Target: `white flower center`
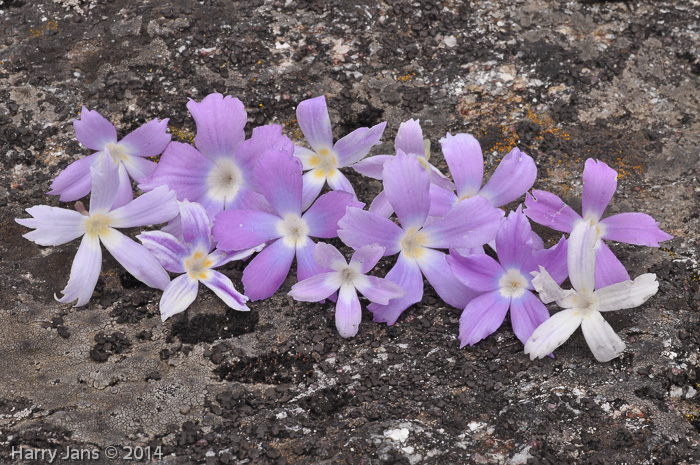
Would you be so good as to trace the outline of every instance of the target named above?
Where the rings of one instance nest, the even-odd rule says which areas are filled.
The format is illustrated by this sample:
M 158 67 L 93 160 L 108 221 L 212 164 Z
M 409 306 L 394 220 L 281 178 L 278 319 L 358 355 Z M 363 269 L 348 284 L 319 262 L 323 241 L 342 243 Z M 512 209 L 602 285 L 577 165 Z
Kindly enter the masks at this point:
M 278 233 L 280 233 L 286 245 L 291 247 L 302 246 L 305 244 L 308 238 L 309 227 L 303 219 L 296 214 L 290 213 L 281 221 L 277 224 Z
M 216 200 L 226 201 L 234 199 L 243 183 L 242 173 L 234 161 L 230 159 L 222 158 L 216 161 L 216 165 L 210 172 L 207 178 L 208 192 L 209 197 Z
M 337 157 L 332 149 L 322 148 L 316 154 L 310 157 L 309 164 L 312 168 L 316 170 L 316 175 L 320 177 L 328 177 L 337 167 Z
M 594 294 L 590 292 L 586 291 L 577 292 L 570 296 L 572 306 L 571 308 L 578 313 L 582 314 L 583 317 L 585 317 L 591 313 L 599 310 L 598 301 Z
M 89 216 L 86 220 L 85 226 L 87 234 L 92 237 L 98 237 L 108 232 L 111 223 L 111 219 L 107 215 L 98 213 L 93 215 Z
M 193 279 L 207 279 L 207 271 L 211 268 L 212 263 L 207 254 L 201 251 L 196 251 L 185 261 L 185 269 Z
M 499 291 L 502 296 L 508 298 L 517 298 L 523 295 L 528 285 L 528 281 L 519 269 L 511 268 L 499 279 Z
M 124 161 L 128 160 L 128 155 L 122 146 L 116 143 L 109 143 L 106 147 L 111 157 L 113 158 L 115 162 Z
M 424 245 L 427 241 L 425 233 L 420 232 L 417 228 L 413 227 L 406 231 L 400 243 L 401 250 L 405 253 L 405 255 L 411 258 L 418 259 L 423 253 L 424 249 Z
M 605 225 L 598 220 L 593 214 L 589 214 L 582 220 L 578 220 L 577 224 L 582 221 L 589 222 L 590 226 L 595 229 L 597 239 L 595 247 L 598 248 L 600 245 L 602 237 L 605 233 L 606 229 Z

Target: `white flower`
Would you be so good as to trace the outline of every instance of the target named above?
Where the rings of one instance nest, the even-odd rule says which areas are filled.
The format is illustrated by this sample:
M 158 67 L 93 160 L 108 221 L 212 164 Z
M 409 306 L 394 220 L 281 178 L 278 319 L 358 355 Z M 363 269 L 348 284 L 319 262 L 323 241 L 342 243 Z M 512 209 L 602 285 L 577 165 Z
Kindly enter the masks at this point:
M 638 307 L 658 291 L 658 282 L 655 275 L 650 273 L 641 275 L 634 280 L 629 280 L 595 290 L 594 278 L 595 264 L 595 249 L 598 238 L 595 228 L 588 222 L 582 222 L 573 229 L 570 237 L 567 258 L 570 279 L 573 289 L 563 290 L 541 266 L 539 272 L 531 273 L 536 277 L 531 281 L 544 304 L 554 301 L 564 310 L 552 316 L 535 330 L 525 345 L 525 353 L 530 355 L 531 359 L 544 357 L 564 343 L 580 325 L 585 338 L 591 350 L 598 361 L 607 362 L 620 355 L 625 347 L 624 343 L 602 316 L 601 312 Z

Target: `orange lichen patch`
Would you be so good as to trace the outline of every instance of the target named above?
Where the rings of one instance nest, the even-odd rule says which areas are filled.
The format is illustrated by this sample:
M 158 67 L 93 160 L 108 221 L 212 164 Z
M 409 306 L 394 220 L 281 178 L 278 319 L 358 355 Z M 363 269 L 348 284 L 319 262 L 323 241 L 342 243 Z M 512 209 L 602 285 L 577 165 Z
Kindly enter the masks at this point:
M 47 31 L 58 31 L 58 22 L 54 20 L 50 20 L 38 28 L 30 28 L 30 38 L 37 38 Z
M 396 79 L 397 81 L 406 82 L 411 80 L 416 76 L 416 72 L 411 69 L 409 69 L 407 74 L 401 76 L 397 76 Z
M 304 135 L 299 126 L 296 118 L 295 117 L 290 120 L 284 122 L 283 125 L 285 134 L 290 134 L 291 139 L 298 141 L 304 139 Z
M 173 136 L 173 138 L 183 142 L 188 142 L 192 145 L 194 143 L 195 135 L 191 132 L 187 130 L 184 130 L 173 127 L 170 127 L 170 132 Z
M 616 170 L 618 174 L 618 180 L 622 179 L 626 176 L 628 176 L 635 172 L 638 174 L 642 174 L 642 169 L 641 165 L 636 165 L 628 167 L 624 160 L 619 156 L 616 160 L 617 164 Z M 622 150 L 618 152 L 622 155 Z

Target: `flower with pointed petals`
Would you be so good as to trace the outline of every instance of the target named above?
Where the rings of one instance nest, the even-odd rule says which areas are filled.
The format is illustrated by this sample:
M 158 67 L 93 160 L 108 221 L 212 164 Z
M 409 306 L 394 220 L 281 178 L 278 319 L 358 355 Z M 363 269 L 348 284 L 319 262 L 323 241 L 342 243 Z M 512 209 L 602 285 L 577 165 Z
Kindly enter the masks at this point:
M 647 214 L 635 212 L 620 213 L 601 219 L 617 187 L 617 172 L 604 163 L 593 159 L 587 159 L 583 173 L 582 218 L 556 195 L 544 191 L 534 190 L 532 197 L 528 194 L 525 201 L 526 208 L 525 213 L 531 220 L 558 231 L 570 232 L 580 223 L 593 223 L 598 238 L 637 245 L 658 247 L 659 243 L 674 238 L 659 228 L 659 223 Z M 595 284 L 597 289 L 631 279 L 624 266 L 603 241 L 597 241 Z
M 375 321 L 385 322 L 392 325 L 407 308 L 421 300 L 423 293 L 423 274 L 445 303 L 463 309 L 475 293 L 460 282 L 452 273 L 446 262 L 445 254 L 435 249 L 478 247 L 493 239 L 504 213 L 495 208 L 483 197 L 475 197 L 459 203 L 442 218 L 426 225 L 430 208 L 429 190 L 430 186 L 429 176 L 415 156 L 408 155 L 399 150 L 397 155 L 384 164 L 383 179 L 384 191 L 392 209 L 397 215 L 400 226 L 382 215 L 357 208 L 348 208 L 346 214 L 339 223 L 338 235 L 344 243 L 356 249 L 365 245 L 377 244 L 385 248 L 385 257 L 399 253 L 398 261 L 385 277 L 405 289 L 406 293 L 402 298 L 392 300 L 388 305 L 371 304 L 368 308 L 373 312 Z
M 266 247 L 249 264 L 244 271 L 242 280 L 245 287 L 245 294 L 253 301 L 271 297 L 287 276 L 295 255 L 297 263 L 297 279 L 301 281 L 321 272 L 313 258 L 314 242 L 311 238 L 337 238 L 338 221 L 344 214 L 347 206 L 360 206 L 364 204 L 353 199 L 353 195 L 343 191 L 333 191 L 320 196 L 311 207 L 302 214 L 302 179 L 301 162 L 290 154 L 282 151 L 267 151 L 254 167 L 254 177 L 262 193 L 275 212 L 255 210 L 226 210 L 217 215 L 212 231 L 219 248 L 226 250 L 243 250 L 266 243 Z
M 134 199 L 130 177 L 138 183 L 152 173 L 156 166 L 155 162 L 145 159 L 161 154 L 170 143 L 171 135 L 166 132 L 168 119 L 160 120 L 154 119 L 130 133 L 118 141 L 117 131 L 114 125 L 96 111 L 91 111 L 82 106 L 80 119 L 73 121 L 76 137 L 82 145 L 97 152 L 72 163 L 55 178 L 51 185 L 50 195 L 60 195 L 59 200 L 67 202 L 81 199 L 90 193 L 92 184 L 91 177 L 91 168 L 100 162 L 103 157 L 110 157 L 118 164 L 118 169 L 115 173 L 119 180 L 118 192 L 114 204 L 115 208 L 121 206 Z
M 556 302 L 563 310 L 555 314 L 535 329 L 525 345 L 525 353 L 530 355 L 531 359 L 544 357 L 563 344 L 580 325 L 589 347 L 598 361 L 606 362 L 620 355 L 625 348 L 625 344 L 604 319 L 601 312 L 633 308 L 641 305 L 657 292 L 659 285 L 655 275 L 650 273 L 638 276 L 634 281 L 628 280 L 599 288 L 595 285 L 596 249 L 600 240 L 596 224 L 592 222 L 579 222 L 572 231 L 569 239 L 567 257 L 569 276 L 573 289 L 563 290 L 543 267 L 532 273 L 535 277 L 532 283 L 544 303 Z
M 294 285 L 288 295 L 299 301 L 316 302 L 327 298 L 339 291 L 336 307 L 335 318 L 337 330 L 342 337 L 347 338 L 352 337 L 357 334 L 362 315 L 361 307 L 357 293 L 358 291 L 371 302 L 383 305 L 388 304 L 390 300 L 402 297 L 405 293 L 403 288 L 389 280 L 365 275 L 373 268 L 384 253 L 384 248 L 377 245 L 367 245 L 360 248 L 354 253 L 349 264 L 338 250 L 331 245 L 323 243 L 316 243 L 314 250 L 314 257 L 317 263 L 322 269 L 327 270 Z
M 197 296 L 200 282 L 209 288 L 231 308 L 241 311 L 248 311 L 246 304 L 248 298 L 236 291 L 230 279 L 214 269 L 232 261 L 244 259 L 263 248 L 261 246 L 239 252 L 224 252 L 218 249 L 213 250 L 213 243 L 210 230 L 210 222 L 207 212 L 201 205 L 186 200 L 178 203 L 184 242 L 163 231 L 144 232 L 137 237 L 143 244 L 159 261 L 167 271 L 183 274 L 171 281 L 165 289 L 160 302 L 161 317 L 163 321 L 170 317 L 187 309 Z
M 448 190 L 454 190 L 454 184 L 433 165 L 429 162 L 430 156 L 430 143 L 429 139 L 423 139 L 423 135 L 419 120 L 411 119 L 400 124 L 395 140 L 395 150 L 416 157 L 421 165 L 429 175 L 431 191 L 437 188 Z M 382 180 L 384 163 L 393 159 L 395 155 L 378 155 L 364 159 L 353 167 L 356 171 L 364 175 L 375 179 Z M 386 196 L 385 192 L 381 192 L 374 200 L 369 210 L 389 218 L 393 212 L 391 205 Z
M 465 257 L 453 251 L 446 259 L 453 273 L 464 284 L 480 294 L 468 303 L 460 318 L 459 338 L 463 347 L 468 344 L 473 345 L 493 333 L 502 324 L 509 309 L 511 313 L 511 322 L 515 335 L 524 345 L 536 327 L 550 317 L 547 308 L 533 293 L 530 272 L 537 270 L 539 266 L 545 267 L 559 285 L 567 277 L 566 258 L 566 239 L 562 239 L 557 245 L 549 249 L 536 250 L 533 246 L 531 227 L 528 220 L 519 207 L 516 211 L 510 213 L 500 227 L 495 239 L 498 261 L 485 254 L 473 254 Z
M 151 176 L 141 182 L 138 186 L 146 192 L 163 184 L 176 191 L 177 199 L 200 203 L 207 211 L 211 218 L 224 209 L 237 208 L 263 209 L 266 203 L 252 182 L 252 172 L 257 159 L 266 149 L 292 150 L 293 144 L 290 139 L 282 134 L 282 128 L 278 125 L 262 126 L 254 129 L 251 139 L 245 140 L 244 127 L 247 121 L 247 115 L 244 106 L 238 99 L 216 93 L 206 96 L 201 103 L 190 100 L 187 106 L 196 123 L 195 148 L 185 143 L 174 142 L 169 145 Z
M 76 306 L 85 305 L 91 297 L 100 273 L 102 258 L 100 241 L 118 262 L 137 279 L 154 288 L 165 289 L 171 279 L 156 258 L 140 245 L 114 228 L 128 228 L 162 223 L 171 219 L 178 213 L 174 192 L 163 186 L 143 195 L 120 207 L 114 208 L 119 189 L 118 166 L 108 158 L 96 167 L 91 167 L 92 187 L 90 210 L 81 212 L 42 205 L 26 209 L 33 218 L 15 220 L 20 224 L 35 229 L 23 236 L 40 245 L 60 245 L 82 236 L 82 240 L 71 268 L 70 278 L 61 298 L 57 298 L 58 302 L 67 303 L 77 300 Z
M 341 190 L 355 195 L 354 189 L 348 180 L 338 169 L 345 167 L 351 167 L 366 156 L 372 147 L 380 143 L 386 123 L 385 121 L 370 128 L 364 127 L 355 130 L 333 144 L 333 137 L 330 120 L 324 95 L 300 102 L 297 108 L 297 121 L 312 150 L 295 145 L 294 155 L 302 161 L 304 171 L 311 170 L 303 175 L 303 206 L 307 208 L 315 199 L 327 181 L 332 190 Z
M 481 148 L 477 140 L 472 135 L 460 133 L 454 136 L 448 133 L 445 138 L 440 140 L 442 151 L 456 186 L 456 194 L 451 189 L 443 189 L 438 187 L 431 189 L 431 215 L 440 216 L 459 201 L 478 195 L 485 197 L 496 207 L 500 207 L 516 200 L 526 193 L 535 182 L 537 170 L 534 160 L 517 148 L 513 148 L 500 162 L 488 182 L 482 187 L 484 171 L 483 166 L 484 160 Z

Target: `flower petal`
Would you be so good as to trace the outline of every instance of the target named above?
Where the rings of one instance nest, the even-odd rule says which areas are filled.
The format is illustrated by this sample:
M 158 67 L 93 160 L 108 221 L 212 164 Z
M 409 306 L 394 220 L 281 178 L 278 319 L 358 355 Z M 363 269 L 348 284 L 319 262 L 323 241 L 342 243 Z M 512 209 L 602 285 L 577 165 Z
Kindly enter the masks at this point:
M 403 297 L 391 300 L 387 305 L 372 304 L 367 307 L 374 314 L 374 321 L 379 322 L 385 322 L 389 325 L 393 325 L 399 317 L 407 308 L 416 303 L 421 301 L 423 294 L 423 281 L 421 271 L 416 261 L 412 259 L 407 258 L 404 253 L 400 253 L 396 263 L 386 276 L 386 278 L 402 287 L 406 292 Z
M 109 227 L 107 232 L 100 234 L 99 238 L 112 255 L 130 274 L 150 287 L 156 288 L 164 290 L 170 281 L 168 274 L 155 257 L 142 245 L 135 242 L 118 231 Z
M 247 114 L 244 106 L 239 99 L 217 93 L 206 95 L 200 104 L 193 100 L 188 101 L 187 107 L 195 120 L 197 127 L 197 134 L 195 138 L 195 146 L 206 156 L 213 160 L 222 157 L 232 157 L 237 147 L 245 139 L 244 128 L 247 121 Z
M 446 137 L 440 140 L 442 152 L 456 186 L 458 197 L 470 197 L 479 193 L 483 180 L 483 154 L 479 143 L 474 137 L 468 134 L 458 134 L 453 136 L 448 132 Z
M 153 173 L 157 165 L 155 162 L 135 156 L 126 156 L 122 161 L 122 163 L 130 177 L 137 182 L 139 182 L 145 179 Z
M 410 119 L 400 124 L 395 140 L 395 149 L 403 152 L 407 154 L 412 154 L 418 156 L 425 157 L 426 153 L 422 130 L 420 124 L 420 120 Z
M 430 188 L 430 196 L 431 202 L 429 215 L 436 217 L 444 217 L 458 202 L 458 198 L 452 190 L 443 188 L 431 183 Z
M 534 251 L 531 257 L 526 260 L 521 269 L 521 270 L 526 277 L 532 272 L 538 270 L 540 266 L 546 269 L 549 274 L 556 283 L 560 284 L 565 280 L 568 275 L 567 261 L 568 241 L 562 236 L 559 242 L 554 246 L 547 249 L 542 249 Z
M 120 182 L 118 165 L 114 163 L 111 157 L 107 154 L 103 154 L 98 158 L 90 169 L 91 173 L 92 185 L 89 209 L 90 213 L 104 213 L 110 210 L 114 204 L 118 195 Z
M 336 279 L 337 272 L 331 272 L 329 273 L 321 273 L 301 281 L 292 286 L 291 290 L 288 294 L 297 301 L 314 302 L 318 302 L 327 298 L 337 291 L 340 287 L 340 280 Z
M 139 183 L 139 188 L 145 191 L 150 191 L 164 184 L 176 192 L 178 200 L 198 201 L 205 193 L 207 189 L 207 178 L 210 172 L 215 166 L 213 162 L 190 145 L 178 142 L 171 142 L 165 150 L 159 162 L 151 175 Z
M 257 255 L 248 265 L 244 271 L 242 279 L 245 290 L 245 294 L 253 301 L 265 299 L 273 295 L 279 288 L 287 276 L 293 259 L 295 254 L 295 248 L 287 246 L 282 240 L 276 240 L 270 244 Z
M 380 144 L 382 135 L 387 123 L 383 122 L 369 128 L 365 127 L 357 129 L 337 141 L 333 148 L 338 157 L 338 167 L 344 167 L 352 165 L 365 157 L 369 152 L 373 146 Z
M 60 292 L 64 295 L 61 298 L 55 297 L 57 301 L 64 303 L 69 303 L 77 300 L 76 306 L 82 306 L 87 304 L 92 295 L 98 279 L 100 272 L 102 260 L 102 254 L 98 238 L 87 234 L 83 238 L 77 252 L 72 265 L 69 280 L 67 286 Z
M 425 246 L 435 248 L 471 248 L 481 246 L 487 243 L 495 237 L 501 223 L 504 212 L 494 207 L 484 197 L 476 196 L 459 202 L 442 218 L 423 228 L 426 238 Z
M 254 128 L 250 139 L 244 141 L 237 147 L 234 159 L 236 164 L 241 171 L 242 176 L 248 186 L 258 191 L 253 174 L 254 168 L 261 155 L 267 150 L 281 151 L 290 154 L 294 153 L 294 145 L 290 138 L 283 134 L 281 125 L 265 125 Z
M 210 268 L 216 268 L 224 265 L 232 261 L 244 260 L 251 256 L 255 253 L 260 251 L 266 246 L 263 244 L 258 246 L 243 250 L 237 251 L 226 251 L 218 249 L 215 249 L 208 257 L 211 262 Z
M 569 278 L 574 289 L 579 292 L 585 291 L 589 292 L 593 292 L 595 287 L 595 278 L 594 280 L 596 257 L 596 244 L 598 240 L 596 229 L 590 226 L 588 221 L 581 221 L 572 231 L 568 241 L 567 260 L 567 265 L 569 273 Z
M 534 160 L 528 155 L 522 152 L 517 148 L 513 148 L 509 154 L 505 156 L 499 164 L 489 180 L 479 194 L 487 198 L 496 207 L 500 207 L 514 201 L 519 198 L 524 194 L 533 186 L 537 173 L 537 169 Z
M 603 312 L 637 307 L 641 305 L 651 297 L 657 293 L 659 285 L 655 274 L 647 273 L 637 277 L 634 281 L 630 280 L 611 285 L 595 291 L 593 296 L 598 300 L 599 311 Z
M 582 215 L 585 218 L 593 218 L 599 221 L 615 192 L 617 184 L 617 172 L 603 162 L 589 158 L 586 161 L 583 173 Z
M 535 277 L 530 281 L 538 293 L 540 299 L 546 304 L 555 301 L 559 302 L 574 294 L 574 290 L 564 290 L 557 283 L 541 265 L 538 270 L 530 273 Z
M 393 208 L 389 202 L 389 201 L 384 190 L 382 190 L 373 200 L 369 208 L 369 212 L 374 213 L 381 216 L 385 218 L 389 218 L 394 212 Z
M 220 272 L 209 269 L 206 274 L 206 278 L 199 280 L 211 290 L 227 305 L 234 310 L 245 311 L 250 311 L 246 304 L 248 298 L 236 290 L 231 280 Z
M 619 356 L 625 350 L 625 344 L 599 312 L 593 312 L 589 313 L 582 321 L 581 326 L 584 336 L 589 347 L 597 360 L 601 362 L 607 362 Z
M 377 244 L 385 248 L 384 257 L 398 253 L 400 249 L 400 240 L 403 235 L 403 230 L 390 220 L 376 214 L 365 211 L 359 208 L 348 207 L 345 214 L 338 223 L 338 235 L 345 244 L 356 249 L 366 245 Z
M 517 210 L 510 213 L 506 219 L 501 224 L 496 235 L 496 249 L 500 264 L 506 269 L 514 268 L 519 270 L 527 259 L 531 257 L 533 252 L 532 233 L 531 227 L 528 218 L 522 213 L 520 205 Z
M 216 216 L 212 230 L 213 237 L 218 243 L 218 247 L 224 250 L 240 250 L 254 247 L 282 236 L 277 227 L 281 221 L 279 217 L 265 212 L 250 210 L 224 210 Z
M 451 250 L 449 255 L 446 257 L 446 261 L 455 277 L 462 283 L 472 289 L 479 292 L 487 292 L 499 289 L 499 279 L 505 272 L 502 266 L 495 260 L 491 257 L 485 254 L 474 254 L 466 256 L 459 254 L 456 250 Z
M 605 243 L 602 240 L 596 250 L 595 275 L 595 288 L 598 289 L 618 283 L 626 281 L 631 279 L 625 267 Z
M 302 189 L 303 183 L 302 179 L 301 162 L 290 154 L 282 151 L 274 151 L 268 150 L 257 163 L 254 170 L 256 182 L 261 192 L 267 200 L 281 217 L 290 214 L 301 215 L 302 199 Z
M 504 320 L 510 304 L 510 298 L 505 298 L 501 296 L 499 291 L 490 291 L 490 292 L 477 296 L 467 304 L 460 318 L 459 329 L 460 349 L 466 345 L 473 345 L 487 337 L 497 330 L 500 327 Z
M 307 148 L 300 146 L 294 146 L 294 150 L 293 155 L 297 158 L 302 162 L 302 169 L 305 171 L 310 170 L 315 166 L 310 163 L 311 158 L 317 156 L 316 152 Z
M 341 337 L 347 338 L 355 336 L 357 334 L 362 317 L 362 312 L 359 300 L 355 288 L 347 284 L 341 286 L 336 304 L 335 317 L 336 327 Z
M 169 119 L 167 118 L 161 121 L 154 119 L 143 125 L 124 137 L 119 143 L 125 150 L 127 154 L 136 157 L 154 157 L 161 154 L 165 149 L 171 140 L 172 136 L 166 132 Z
M 198 293 L 198 281 L 190 277 L 188 273 L 175 278 L 166 287 L 161 297 L 159 306 L 161 314 L 162 321 L 166 320 L 170 317 L 186 310 L 196 298 Z
M 320 242 L 314 245 L 314 260 L 321 269 L 337 271 L 347 267 L 347 262 L 345 258 L 333 245 Z
M 659 243 L 674 238 L 660 229 L 659 224 L 650 216 L 644 213 L 630 212 L 610 216 L 600 221 L 604 226 L 602 238 L 608 240 L 637 245 L 655 247 L 659 247 Z
M 567 205 L 557 196 L 549 192 L 538 190 L 533 190 L 532 195 L 526 194 L 525 204 L 527 209 L 524 212 L 531 220 L 537 223 L 562 232 L 571 232 L 575 224 L 581 218 L 572 208 Z
M 387 279 L 384 279 L 373 276 L 367 276 L 368 280 L 362 280 L 355 285 L 356 289 L 371 302 L 382 305 L 387 305 L 391 300 L 400 298 L 404 296 L 406 292 L 401 286 Z
M 350 262 L 351 264 L 358 263 L 361 265 L 361 272 L 364 274 L 368 273 L 377 263 L 382 256 L 384 256 L 385 248 L 375 244 L 363 246 L 357 249 L 353 255 Z
M 63 244 L 71 241 L 85 234 L 85 222 L 87 218 L 77 211 L 43 205 L 38 205 L 25 210 L 33 217 L 31 218 L 14 219 L 18 224 L 35 229 L 23 235 L 25 238 L 43 246 L 53 246 Z
M 111 207 L 116 209 L 125 205 L 132 201 L 134 197 L 132 183 L 125 165 L 119 161 L 118 166 L 118 173 L 119 183 L 117 190 L 116 197 Z M 93 194 L 94 192 L 94 185 L 93 187 Z
M 338 224 L 341 219 L 346 213 L 346 208 L 362 208 L 364 204 L 355 200 L 352 194 L 341 191 L 333 191 L 323 195 L 306 211 L 302 217 L 309 228 L 309 236 L 323 238 L 332 238 L 337 237 L 339 227 Z
M 211 227 L 209 217 L 206 211 L 200 204 L 190 202 L 185 200 L 179 203 L 179 212 L 181 220 L 182 233 L 185 243 L 190 245 L 190 248 L 200 246 L 206 249 L 207 253 L 212 249 Z
M 330 187 L 335 191 L 343 191 L 352 194 L 355 198 L 355 192 L 353 186 L 341 171 L 337 169 L 333 169 L 328 175 L 326 179 Z
M 302 205 L 302 211 L 304 211 L 315 201 L 326 182 L 327 177 L 321 170 L 313 169 L 303 174 L 303 180 Z
M 314 259 L 314 253 L 315 243 L 310 239 L 308 237 L 304 244 L 301 245 L 297 243 L 296 248 L 297 281 L 301 281 L 318 274 L 323 271 Z
M 189 253 L 187 249 L 177 238 L 170 234 L 160 231 L 147 231 L 136 236 L 144 246 L 160 263 L 166 270 L 175 273 L 184 273 L 185 269 L 182 261 L 187 257 Z
M 399 151 L 397 156 L 385 163 L 383 174 L 384 191 L 401 224 L 404 229 L 423 227 L 430 209 L 429 187 L 430 183 L 429 177 L 416 158 Z
M 108 214 L 111 221 L 111 226 L 117 228 L 127 228 L 158 224 L 163 223 L 172 219 L 178 214 L 178 205 L 175 197 L 175 193 L 165 186 L 161 186 L 153 190 L 142 195 L 125 205 L 112 211 Z
M 566 309 L 555 314 L 537 327 L 525 344 L 524 353 L 530 355 L 531 360 L 544 357 L 550 354 L 557 348 L 562 345 L 581 324 L 582 318 L 577 311 L 570 309 Z
M 83 106 L 80 115 L 80 119 L 73 120 L 73 124 L 76 135 L 76 139 L 84 146 L 96 151 L 102 151 L 108 143 L 117 143 L 117 132 L 115 126 L 96 111 L 92 111 Z
M 99 152 L 77 160 L 65 168 L 54 180 L 51 185 L 51 189 L 47 195 L 60 195 L 59 200 L 65 202 L 75 201 L 84 197 L 89 193 L 92 187 L 90 169 L 93 163 L 100 154 Z
M 308 142 L 317 153 L 322 149 L 331 149 L 333 145 L 333 137 L 330 120 L 324 95 L 314 98 L 305 100 L 299 103 L 296 111 L 298 124 Z
M 386 161 L 393 159 L 393 155 L 378 155 L 376 156 L 368 157 L 351 166 L 354 170 L 363 175 L 378 180 L 382 180 L 383 166 Z
M 531 291 L 527 290 L 521 297 L 511 299 L 510 308 L 510 317 L 513 330 L 517 338 L 524 344 L 525 344 L 532 334 L 534 330 L 550 317 L 549 313 L 545 305 Z
M 473 290 L 467 287 L 455 277 L 446 261 L 446 254 L 429 248 L 424 248 L 417 259 L 421 271 L 443 301 L 452 306 L 458 308 L 462 308 L 477 295 Z

